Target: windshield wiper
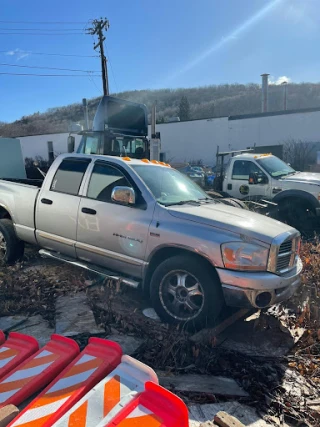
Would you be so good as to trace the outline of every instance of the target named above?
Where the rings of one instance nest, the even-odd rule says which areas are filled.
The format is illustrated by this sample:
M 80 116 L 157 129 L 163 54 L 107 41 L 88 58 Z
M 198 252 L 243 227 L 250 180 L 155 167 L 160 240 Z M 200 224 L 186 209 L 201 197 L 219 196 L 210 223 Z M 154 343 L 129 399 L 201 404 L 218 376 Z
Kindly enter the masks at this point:
M 295 171 L 293 172 L 291 172 L 286 175 L 286 176 L 293 175 L 299 172 Z
M 200 201 L 194 200 L 184 200 L 182 201 L 169 203 L 165 204 L 165 206 L 182 205 L 187 204 L 191 204 L 196 206 L 200 206 Z
M 295 172 L 284 173 L 277 176 L 279 177 L 282 178 L 280 177 L 285 177 L 296 174 L 297 172 L 298 171 L 293 171 Z

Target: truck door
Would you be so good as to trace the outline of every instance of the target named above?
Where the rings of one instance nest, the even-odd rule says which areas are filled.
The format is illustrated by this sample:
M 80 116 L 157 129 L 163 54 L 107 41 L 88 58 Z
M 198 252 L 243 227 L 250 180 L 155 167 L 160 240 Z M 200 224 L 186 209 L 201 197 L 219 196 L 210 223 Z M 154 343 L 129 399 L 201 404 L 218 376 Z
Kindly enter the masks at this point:
M 134 183 L 129 176 L 121 167 L 98 159 L 92 166 L 91 177 L 84 191 L 85 196 L 81 200 L 79 209 L 76 250 L 78 258 L 117 271 L 122 271 L 135 277 L 141 277 L 144 264 L 145 255 L 150 224 L 153 217 L 154 205 L 148 205 L 138 198 L 135 206 L 128 206 L 115 203 L 111 198 L 112 190 L 117 186 L 124 186 L 135 187 Z
M 251 160 L 235 160 L 230 166 L 232 167 L 231 176 L 230 180 L 230 174 L 228 175 L 227 190 L 228 194 L 233 197 L 240 199 L 261 198 L 270 198 L 271 186 L 270 180 L 262 169 Z M 257 174 L 258 180 L 258 184 L 253 185 L 249 185 L 249 175 L 253 173 Z
M 53 171 L 52 180 L 48 175 L 43 189 L 41 189 L 37 202 L 35 217 L 37 241 L 41 246 L 50 250 L 74 257 L 76 256 L 75 249 L 77 222 L 77 218 L 80 201 L 79 191 L 85 172 L 92 159 L 75 157 L 67 157 L 62 160 L 55 173 Z

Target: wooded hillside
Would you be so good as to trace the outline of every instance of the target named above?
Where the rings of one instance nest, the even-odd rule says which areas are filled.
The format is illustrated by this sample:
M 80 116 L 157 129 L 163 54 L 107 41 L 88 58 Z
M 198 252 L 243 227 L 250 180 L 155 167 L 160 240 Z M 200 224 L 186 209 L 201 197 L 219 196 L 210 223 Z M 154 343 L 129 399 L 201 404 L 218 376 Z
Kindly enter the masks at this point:
M 199 119 L 244 114 L 257 113 L 261 112 L 261 90 L 258 84 L 225 84 L 196 88 L 128 91 L 116 94 L 114 96 L 137 102 L 146 104 L 150 110 L 153 103 L 157 100 L 157 122 L 167 121 L 171 118 L 179 116 L 183 119 Z M 67 132 L 71 123 L 76 122 L 83 123 L 83 111 L 81 102 L 66 106 L 48 109 L 45 113 L 35 113 L 29 116 L 25 116 L 15 122 L 2 124 L 0 116 L 0 136 L 6 136 L 10 137 L 59 132 Z M 289 84 L 287 88 L 288 98 L 287 104 L 289 109 L 320 107 L 320 83 L 302 83 L 298 84 Z M 278 85 L 269 85 L 269 111 L 278 111 L 283 109 L 283 87 Z M 92 121 L 100 98 L 94 98 L 89 101 L 89 114 Z M 38 106 L 34 105 L 35 111 Z M 189 105 L 186 105 L 186 98 Z

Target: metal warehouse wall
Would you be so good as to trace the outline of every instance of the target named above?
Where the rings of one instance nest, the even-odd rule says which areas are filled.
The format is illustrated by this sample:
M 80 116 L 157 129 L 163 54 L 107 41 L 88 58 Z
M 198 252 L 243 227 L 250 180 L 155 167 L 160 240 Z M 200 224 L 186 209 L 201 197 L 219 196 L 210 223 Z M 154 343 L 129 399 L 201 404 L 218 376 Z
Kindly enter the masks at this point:
M 249 146 L 258 145 L 271 145 L 282 144 L 289 139 L 302 140 L 308 142 L 316 142 L 320 141 L 320 111 L 315 112 L 288 114 L 269 116 L 256 118 L 247 118 L 228 121 L 228 140 L 232 149 L 241 149 Z
M 222 150 L 227 149 L 228 145 L 227 139 L 228 137 L 228 117 L 205 120 L 159 124 L 155 129 L 161 133 L 161 151 L 166 153 L 166 161 L 181 162 L 201 159 L 206 164 L 211 165 L 215 163 L 215 157 L 218 144 Z
M 166 153 L 167 161 L 178 162 L 188 162 L 192 160 L 202 160 L 204 164 L 213 165 L 218 144 L 221 151 L 244 149 L 255 144 L 258 146 L 283 144 L 286 140 L 291 139 L 313 142 L 320 142 L 320 111 L 319 111 L 281 114 L 273 114 L 253 117 L 247 116 L 227 117 L 204 120 L 158 124 L 156 130 L 161 132 L 162 151 Z M 21 142 L 24 157 L 34 157 L 38 154 L 47 160 L 47 141 L 53 141 L 54 150 L 56 154 L 67 152 L 67 144 L 68 132 L 59 134 L 53 134 L 23 137 L 19 138 Z M 73 134 L 76 138 L 76 148 L 82 136 Z
M 50 134 L 31 136 L 23 137 L 19 137 L 21 143 L 22 151 L 24 157 L 28 157 L 35 158 L 36 156 L 40 156 L 44 159 L 48 159 L 47 141 L 52 141 L 53 145 L 54 151 L 56 155 L 67 152 L 67 140 L 70 133 L 61 133 L 57 134 Z M 75 146 L 78 146 L 82 135 L 71 134 L 76 138 Z

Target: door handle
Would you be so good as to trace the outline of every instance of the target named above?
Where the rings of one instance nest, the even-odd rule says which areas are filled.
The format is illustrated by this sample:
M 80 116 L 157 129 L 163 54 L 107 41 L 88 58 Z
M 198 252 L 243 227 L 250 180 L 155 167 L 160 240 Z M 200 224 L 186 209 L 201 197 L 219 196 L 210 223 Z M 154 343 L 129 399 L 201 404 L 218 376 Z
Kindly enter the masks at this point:
M 86 214 L 92 215 L 96 215 L 97 211 L 96 213 L 96 210 L 84 207 L 83 207 L 81 211 Z
M 49 199 L 43 198 L 41 199 L 41 203 L 49 205 L 52 205 L 53 203 L 53 201 Z

